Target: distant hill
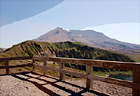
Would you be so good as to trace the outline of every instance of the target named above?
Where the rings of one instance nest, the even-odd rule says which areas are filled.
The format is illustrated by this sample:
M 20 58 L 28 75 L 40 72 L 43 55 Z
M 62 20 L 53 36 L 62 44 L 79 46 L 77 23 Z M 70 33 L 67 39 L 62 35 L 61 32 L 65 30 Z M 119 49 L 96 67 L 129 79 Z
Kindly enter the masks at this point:
M 0 53 L 0 57 L 6 57 L 23 56 L 46 56 L 46 54 L 50 56 L 63 57 L 75 58 L 92 59 L 108 60 L 117 61 L 131 62 L 135 61 L 133 60 L 129 57 L 125 55 L 104 50 L 97 48 L 92 47 L 79 43 L 75 42 L 71 42 L 67 41 L 68 42 L 53 43 L 53 44 L 46 42 L 27 41 L 16 45 L 8 49 L 3 53 Z
M 5 51 L 4 53 L 0 53 L 0 57 L 9 57 L 24 56 L 39 56 L 44 53 L 45 53 L 51 56 L 55 56 L 55 52 L 54 54 L 52 50 L 54 50 L 56 47 L 49 43 L 45 42 L 41 42 L 29 41 L 25 41 L 27 42 L 23 42 L 19 44 L 15 45 L 14 45 L 10 48 Z M 55 47 L 54 49 L 52 48 Z
M 132 56 L 137 57 L 140 59 L 140 45 L 133 44 L 117 41 L 119 40 L 112 39 L 106 36 L 102 33 L 91 30 L 73 30 L 67 31 L 61 28 L 57 27 L 56 29 L 52 30 L 45 34 L 41 36 L 36 39 L 33 40 L 38 41 L 45 41 L 53 43 L 54 42 L 66 42 L 64 41 L 78 42 L 94 47 L 101 48 L 107 50 L 115 51 L 118 52 Z

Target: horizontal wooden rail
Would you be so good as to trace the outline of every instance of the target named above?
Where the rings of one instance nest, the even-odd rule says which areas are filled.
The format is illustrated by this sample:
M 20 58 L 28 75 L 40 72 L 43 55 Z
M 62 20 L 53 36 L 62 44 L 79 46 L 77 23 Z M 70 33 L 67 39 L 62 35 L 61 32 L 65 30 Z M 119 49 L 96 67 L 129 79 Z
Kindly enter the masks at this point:
M 13 60 L 23 60 L 27 59 L 31 59 L 33 58 L 28 56 L 26 57 L 12 57 L 4 58 L 0 58 L 0 61 Z
M 34 65 L 31 63 L 28 64 L 18 65 L 9 66 L 9 68 L 14 68 L 21 67 L 25 67 L 29 66 L 30 67 Z
M 29 66 L 30 67 L 34 65 L 31 63 L 27 63 L 29 64 L 17 65 L 13 65 L 8 67 L 11 68 L 24 67 Z M 5 66 L 0 66 L 0 69 L 5 69 L 7 67 Z
M 5 66 L 0 66 L 0 69 L 5 69 L 7 67 Z
M 126 87 L 130 88 L 134 88 L 140 91 L 140 84 L 137 84 L 132 82 L 120 80 L 111 78 L 100 77 L 100 76 L 89 75 L 88 78 L 91 79 L 104 82 L 112 84 L 114 84 Z
M 55 57 L 51 57 L 47 60 L 50 61 L 59 62 L 63 63 L 67 63 L 81 65 L 91 65 L 96 67 L 111 68 L 120 69 L 124 70 L 128 70 L 133 71 L 135 67 L 139 67 L 138 69 L 140 69 L 140 64 L 140 63 L 136 62 L 122 62 L 114 61 L 100 60 L 95 60 L 85 59 L 81 59 L 67 58 Z M 140 70 L 135 70 L 138 72 L 140 72 Z

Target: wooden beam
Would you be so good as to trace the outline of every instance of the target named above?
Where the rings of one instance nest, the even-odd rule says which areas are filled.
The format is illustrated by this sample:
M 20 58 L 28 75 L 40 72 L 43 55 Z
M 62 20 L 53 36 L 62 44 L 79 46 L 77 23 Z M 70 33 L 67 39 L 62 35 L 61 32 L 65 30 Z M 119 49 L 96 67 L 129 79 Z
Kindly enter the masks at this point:
M 9 60 L 6 60 L 5 64 L 6 62 L 5 66 L 6 64 L 6 75 L 10 74 L 9 73 Z
M 140 72 L 137 70 L 140 70 L 138 66 L 136 65 L 133 71 L 133 83 L 139 84 L 140 86 Z M 132 92 L 132 96 L 140 96 L 140 87 L 139 90 L 133 88 Z
M 29 64 L 17 65 L 9 66 L 9 68 L 14 68 L 21 67 L 25 67 L 29 66 L 29 67 L 34 65 L 31 63 L 27 63 Z
M 35 61 L 36 60 L 32 59 L 32 65 L 33 63 L 32 72 L 35 70 L 35 66 L 34 65 Z
M 43 63 L 44 69 L 43 75 L 47 74 L 46 73 L 46 68 L 45 68 L 47 65 L 47 61 L 48 60 L 44 59 L 44 65 Z
M 124 62 L 114 61 L 100 60 L 85 59 L 78 59 L 72 58 L 68 58 L 54 57 L 49 57 L 48 60 L 51 61 L 63 63 L 68 63 L 80 65 L 88 65 L 92 64 L 92 66 L 99 67 L 108 68 L 112 68 L 125 70 L 129 70 L 133 71 L 134 66 L 136 65 L 140 66 L 140 63 L 136 62 Z M 138 71 L 140 71 L 139 69 Z
M 140 84 L 135 83 L 127 81 L 120 80 L 111 78 L 106 78 L 98 76 L 93 75 L 89 75 L 88 78 L 99 81 L 108 83 L 122 86 L 132 88 L 138 90 L 140 90 Z
M 64 80 L 64 78 L 65 74 L 62 72 L 61 72 L 65 67 L 65 63 L 59 63 L 60 74 L 59 72 L 60 76 L 59 77 L 60 80 Z
M 0 61 L 13 60 L 23 60 L 28 59 L 32 59 L 32 57 L 27 56 L 25 57 L 14 57 L 4 58 L 0 58 Z
M 86 89 L 89 90 L 91 88 L 93 88 L 93 80 L 89 78 L 87 78 L 86 81 Z M 93 73 L 93 66 L 91 65 L 86 65 L 86 76 L 87 76 Z
M 0 66 L 0 69 L 6 69 L 6 66 Z

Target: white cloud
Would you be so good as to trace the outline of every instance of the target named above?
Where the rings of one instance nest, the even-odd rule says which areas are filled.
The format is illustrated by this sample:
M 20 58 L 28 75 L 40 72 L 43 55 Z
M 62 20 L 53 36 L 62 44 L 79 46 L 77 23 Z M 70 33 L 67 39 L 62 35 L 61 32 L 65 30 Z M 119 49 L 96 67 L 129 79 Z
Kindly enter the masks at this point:
M 86 27 L 81 30 L 93 30 L 104 33 L 106 35 L 110 37 L 111 38 L 112 38 L 125 42 L 136 44 L 140 44 L 140 23 L 119 23 L 115 24 L 109 24 L 98 26 L 90 27 Z

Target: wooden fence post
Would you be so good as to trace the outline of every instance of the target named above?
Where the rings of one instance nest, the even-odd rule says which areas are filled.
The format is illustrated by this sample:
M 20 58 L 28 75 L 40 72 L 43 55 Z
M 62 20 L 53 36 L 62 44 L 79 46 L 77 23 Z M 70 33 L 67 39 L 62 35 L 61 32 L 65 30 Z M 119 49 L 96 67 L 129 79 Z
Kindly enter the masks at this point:
M 9 73 L 9 60 L 6 60 L 5 64 L 6 62 L 6 75 L 10 74 Z
M 64 79 L 65 74 L 60 72 L 62 71 L 61 70 L 65 68 L 65 63 L 59 63 L 60 74 L 59 72 L 60 76 L 59 79 L 61 80 L 65 80 Z
M 135 83 L 140 84 L 140 71 L 137 70 L 139 70 L 137 66 L 135 65 L 133 72 L 133 83 Z M 133 89 L 132 92 L 132 96 L 140 96 L 140 88 L 139 90 Z
M 88 90 L 93 87 L 93 80 L 87 78 L 86 83 L 86 89 Z M 88 75 L 92 74 L 93 70 L 93 66 L 91 65 L 86 65 L 86 74 L 88 78 Z
M 43 75 L 47 74 L 46 73 L 46 71 L 47 59 L 44 59 L 44 70 Z
M 32 57 L 32 65 L 33 63 L 32 72 L 33 72 L 35 68 L 34 64 L 35 62 L 35 61 Z

